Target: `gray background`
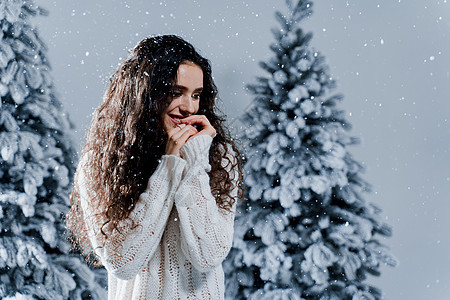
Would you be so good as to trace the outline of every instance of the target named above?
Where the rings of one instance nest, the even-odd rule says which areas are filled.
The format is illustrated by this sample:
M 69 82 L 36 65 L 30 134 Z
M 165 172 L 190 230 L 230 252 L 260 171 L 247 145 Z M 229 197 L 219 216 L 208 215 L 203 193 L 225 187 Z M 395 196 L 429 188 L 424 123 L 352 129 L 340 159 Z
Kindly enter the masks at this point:
M 450 50 L 450 5 L 447 0 L 421 1 L 341 1 L 321 0 L 314 3 L 314 13 L 311 19 L 304 23 L 304 27 L 314 33 L 312 44 L 326 56 L 340 93 L 346 96 L 342 104 L 353 127 L 352 134 L 362 139 L 363 144 L 350 148 L 355 157 L 368 168 L 364 178 L 374 186 L 374 192 L 367 200 L 378 203 L 384 210 L 385 220 L 393 226 L 394 236 L 384 241 L 400 261 L 399 267 L 394 269 L 383 267 L 381 277 L 369 280 L 384 290 L 387 299 L 450 299 L 450 240 L 448 235 L 450 224 L 449 211 L 450 179 L 449 165 L 450 133 L 449 127 L 450 62 L 448 58 Z M 117 1 L 59 1 L 39 0 L 38 4 L 50 10 L 50 16 L 34 18 L 42 37 L 49 47 L 49 56 L 59 97 L 76 126 L 75 139 L 79 150 L 93 110 L 99 105 L 109 77 L 119 62 L 138 41 L 150 34 L 174 33 L 182 36 L 194 44 L 213 64 L 213 70 L 223 103 L 222 108 L 231 120 L 239 115 L 250 102 L 250 96 L 245 93 L 244 85 L 263 73 L 256 62 L 267 59 L 271 54 L 267 47 L 273 40 L 270 30 L 275 24 L 273 13 L 277 8 L 285 11 L 284 1 L 193 1 Z

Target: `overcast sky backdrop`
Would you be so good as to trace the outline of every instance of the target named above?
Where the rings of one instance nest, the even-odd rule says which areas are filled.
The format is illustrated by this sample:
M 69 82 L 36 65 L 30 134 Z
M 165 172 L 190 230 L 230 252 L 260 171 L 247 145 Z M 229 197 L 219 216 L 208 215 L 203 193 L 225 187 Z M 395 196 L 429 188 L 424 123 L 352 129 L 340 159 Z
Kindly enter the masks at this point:
M 382 206 L 388 223 L 393 226 L 394 236 L 384 241 L 401 262 L 398 268 L 383 268 L 381 277 L 369 279 L 385 292 L 385 299 L 450 299 L 450 173 L 449 169 L 450 131 L 450 5 L 447 0 L 419 1 L 396 0 L 382 1 L 343 1 L 322 0 L 314 2 L 314 14 L 303 26 L 315 34 L 311 44 L 325 55 L 338 85 L 337 91 L 346 97 L 341 106 L 346 112 L 353 127 L 352 134 L 362 139 L 362 144 L 351 148 L 354 157 L 366 166 L 365 179 L 373 185 L 374 191 L 367 199 Z M 38 4 L 50 11 L 50 16 L 34 18 L 41 35 L 48 46 L 48 53 L 57 92 L 76 127 L 74 138 L 79 150 L 94 109 L 99 105 L 109 77 L 131 48 L 145 36 L 153 34 L 178 34 L 194 44 L 213 63 L 213 71 L 223 103 L 223 109 L 230 119 L 236 118 L 250 102 L 251 97 L 245 93 L 245 84 L 253 82 L 255 75 L 264 75 L 257 63 L 271 56 L 268 46 L 273 40 L 270 29 L 276 25 L 273 14 L 276 9 L 286 12 L 284 1 L 212 1 L 208 0 L 108 1 L 63 1 L 37 0 Z

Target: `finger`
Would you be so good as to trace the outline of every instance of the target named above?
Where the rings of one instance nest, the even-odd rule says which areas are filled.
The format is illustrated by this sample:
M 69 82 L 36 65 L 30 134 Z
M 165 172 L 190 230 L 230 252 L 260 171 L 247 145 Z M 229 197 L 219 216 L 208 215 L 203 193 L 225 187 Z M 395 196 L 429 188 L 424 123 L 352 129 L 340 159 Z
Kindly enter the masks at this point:
M 169 138 L 166 147 L 166 153 L 169 152 L 173 154 L 178 154 L 179 151 L 189 137 L 195 135 L 198 131 L 193 127 L 189 125 L 182 129 L 176 132 L 172 135 Z
M 186 127 L 186 124 L 177 124 L 174 128 L 170 129 L 167 133 L 167 135 L 169 138 L 181 130 L 185 127 Z
M 182 129 L 178 127 L 174 127 L 176 128 L 173 128 L 168 131 L 167 130 L 167 135 L 168 139 L 169 139 L 181 130 Z
M 199 135 L 204 134 L 209 135 L 214 138 L 216 135 L 216 131 L 215 129 L 210 123 L 206 116 L 202 115 L 193 115 L 179 121 L 183 121 L 183 123 L 188 124 L 199 124 L 203 128 L 195 135 Z
M 196 128 L 190 125 L 184 125 L 183 123 L 183 127 L 180 129 L 177 128 L 178 130 L 171 131 L 171 134 L 173 131 L 173 134 L 169 136 L 169 139 L 173 141 L 177 141 L 184 133 L 189 132 L 192 134 L 196 134 L 198 132 Z
M 201 129 L 200 132 L 202 132 L 204 134 L 208 132 L 208 134 L 213 131 L 214 131 L 214 129 L 209 121 L 206 116 L 202 115 L 193 115 L 182 120 L 186 123 L 184 124 L 191 124 L 198 128 L 196 125 L 198 124 Z
M 206 125 L 206 126 L 210 125 L 210 123 L 206 116 L 202 115 L 193 115 L 180 120 L 181 123 L 186 124 L 192 124 L 199 123 L 202 125 Z
M 187 125 L 181 129 L 175 128 L 176 129 L 170 131 L 170 135 L 167 142 L 166 147 L 165 154 L 167 155 L 171 155 L 171 154 L 179 156 L 179 152 L 181 148 L 186 142 L 189 138 L 195 135 L 198 131 L 193 127 L 189 125 Z
M 183 133 L 177 140 L 177 146 L 179 146 L 181 150 L 181 148 L 191 137 L 195 136 L 198 132 L 194 127 L 193 129 L 195 130 L 188 130 Z

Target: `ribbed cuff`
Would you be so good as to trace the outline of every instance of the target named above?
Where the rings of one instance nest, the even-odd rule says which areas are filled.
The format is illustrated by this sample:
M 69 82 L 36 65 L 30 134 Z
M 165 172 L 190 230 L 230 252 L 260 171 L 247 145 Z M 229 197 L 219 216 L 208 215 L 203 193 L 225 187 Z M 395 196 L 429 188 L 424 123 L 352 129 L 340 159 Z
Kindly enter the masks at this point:
M 200 135 L 193 138 L 186 142 L 182 148 L 181 147 L 180 153 L 181 157 L 187 161 L 188 165 L 199 164 L 205 168 L 210 168 L 209 161 L 209 152 L 211 144 L 213 139 L 211 136 L 204 134 L 205 135 Z

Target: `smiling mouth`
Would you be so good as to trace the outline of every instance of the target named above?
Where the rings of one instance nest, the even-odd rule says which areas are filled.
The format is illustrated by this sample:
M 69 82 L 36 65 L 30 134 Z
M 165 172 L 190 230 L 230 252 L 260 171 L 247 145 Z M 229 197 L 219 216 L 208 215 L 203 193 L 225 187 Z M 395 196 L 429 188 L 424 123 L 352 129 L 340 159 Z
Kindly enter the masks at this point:
M 169 115 L 171 114 L 168 115 L 172 122 L 176 125 L 181 123 L 181 121 L 180 120 L 185 118 L 183 116 L 175 115 Z

